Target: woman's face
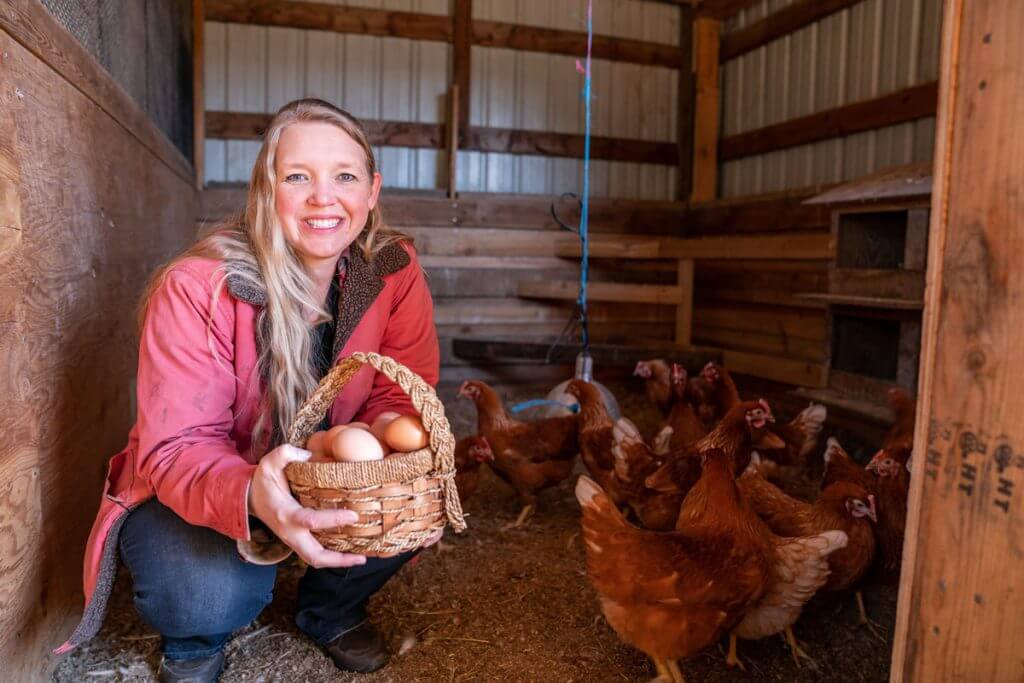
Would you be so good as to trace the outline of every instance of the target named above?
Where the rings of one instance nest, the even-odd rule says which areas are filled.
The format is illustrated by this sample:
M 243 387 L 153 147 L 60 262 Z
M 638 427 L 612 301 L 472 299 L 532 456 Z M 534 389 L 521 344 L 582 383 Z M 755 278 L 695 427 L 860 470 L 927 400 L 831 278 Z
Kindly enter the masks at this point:
M 302 122 L 289 125 L 283 130 L 278 144 L 275 163 L 276 179 L 276 210 L 287 241 L 311 272 L 333 267 L 340 255 L 359 234 L 365 226 L 369 212 L 376 205 L 381 185 L 380 173 L 368 174 L 365 154 L 359 144 L 343 130 L 332 124 L 321 122 Z

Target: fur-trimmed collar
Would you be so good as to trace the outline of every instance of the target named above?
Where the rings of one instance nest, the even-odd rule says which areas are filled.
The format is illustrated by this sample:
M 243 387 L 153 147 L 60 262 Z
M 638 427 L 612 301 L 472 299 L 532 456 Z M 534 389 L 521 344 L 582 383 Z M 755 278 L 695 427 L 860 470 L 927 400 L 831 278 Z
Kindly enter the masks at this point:
M 399 271 L 410 263 L 410 257 L 400 243 L 396 242 L 387 245 L 376 254 L 371 262 L 366 261 L 361 249 L 357 247 L 350 250 L 347 267 L 336 314 L 337 326 L 335 331 L 332 355 L 336 357 L 362 318 L 384 287 L 383 277 Z M 264 306 L 266 302 L 265 291 L 254 287 L 238 278 L 228 276 L 226 280 L 227 289 L 234 298 L 258 306 Z

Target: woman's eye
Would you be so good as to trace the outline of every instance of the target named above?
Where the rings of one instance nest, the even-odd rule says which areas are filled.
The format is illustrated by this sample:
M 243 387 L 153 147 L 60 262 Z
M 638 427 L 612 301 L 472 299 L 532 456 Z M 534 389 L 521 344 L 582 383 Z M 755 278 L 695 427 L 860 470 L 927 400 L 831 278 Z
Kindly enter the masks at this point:
M 291 183 L 296 183 L 304 181 L 306 178 L 305 174 L 299 173 L 293 173 L 286 176 L 285 181 Z
M 339 174 L 338 178 L 343 182 L 351 182 L 357 180 L 356 176 L 350 173 L 347 172 Z

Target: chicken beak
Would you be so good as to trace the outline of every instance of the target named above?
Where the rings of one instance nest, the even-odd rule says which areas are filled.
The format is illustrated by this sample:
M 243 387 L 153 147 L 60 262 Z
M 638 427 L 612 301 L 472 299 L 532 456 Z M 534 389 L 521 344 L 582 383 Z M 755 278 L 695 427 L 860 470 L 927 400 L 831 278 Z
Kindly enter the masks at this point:
M 779 437 L 770 431 L 766 431 L 754 445 L 754 448 L 765 450 L 769 450 L 785 448 L 786 446 L 785 442 Z

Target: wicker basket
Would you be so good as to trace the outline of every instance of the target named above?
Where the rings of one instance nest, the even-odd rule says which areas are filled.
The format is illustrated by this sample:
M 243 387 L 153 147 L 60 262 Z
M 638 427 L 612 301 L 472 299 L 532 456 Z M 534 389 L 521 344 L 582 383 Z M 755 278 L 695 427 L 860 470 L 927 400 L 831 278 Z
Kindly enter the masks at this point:
M 337 462 L 294 462 L 284 469 L 292 490 L 303 506 L 320 509 L 350 508 L 359 514 L 359 521 L 354 525 L 312 532 L 321 544 L 328 549 L 377 557 L 387 557 L 418 548 L 436 531 L 443 528 L 447 520 L 458 533 L 466 527 L 454 479 L 454 439 L 442 404 L 432 387 L 411 370 L 392 359 L 378 354 L 357 352 L 339 363 L 325 376 L 316 390 L 299 410 L 288 434 L 289 444 L 302 447 L 317 428 L 338 394 L 365 363 L 395 382 L 409 395 L 429 435 L 429 447 L 408 453 L 391 455 L 377 461 L 351 463 Z

